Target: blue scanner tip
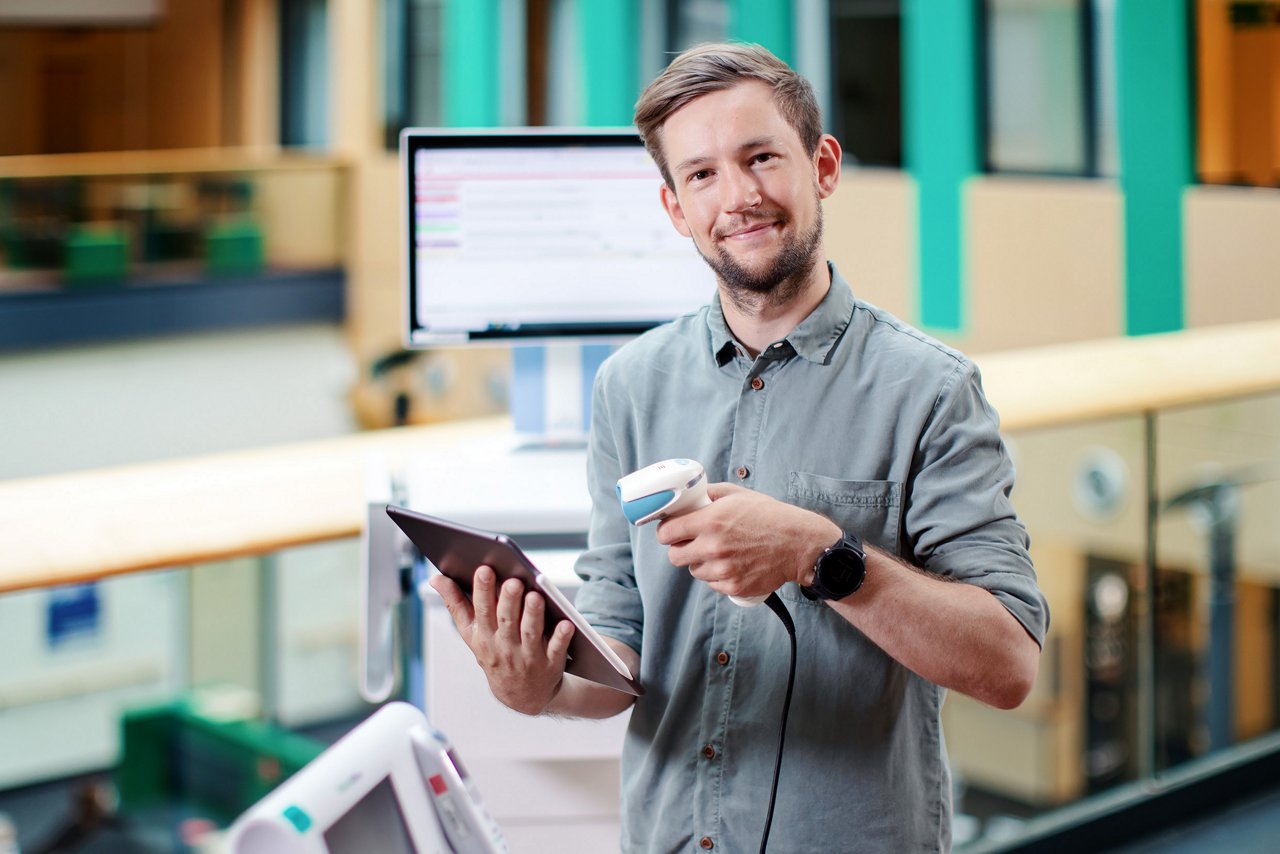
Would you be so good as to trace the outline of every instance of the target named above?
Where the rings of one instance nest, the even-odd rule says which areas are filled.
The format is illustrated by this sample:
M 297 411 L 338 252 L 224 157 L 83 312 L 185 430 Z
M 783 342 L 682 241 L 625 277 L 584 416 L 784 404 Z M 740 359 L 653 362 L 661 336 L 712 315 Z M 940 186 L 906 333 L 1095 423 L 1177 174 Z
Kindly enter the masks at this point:
M 675 490 L 665 490 L 628 501 L 620 501 L 624 514 L 630 522 L 634 524 L 639 520 L 659 510 L 671 502 L 676 496 Z M 620 497 L 620 489 L 618 491 Z

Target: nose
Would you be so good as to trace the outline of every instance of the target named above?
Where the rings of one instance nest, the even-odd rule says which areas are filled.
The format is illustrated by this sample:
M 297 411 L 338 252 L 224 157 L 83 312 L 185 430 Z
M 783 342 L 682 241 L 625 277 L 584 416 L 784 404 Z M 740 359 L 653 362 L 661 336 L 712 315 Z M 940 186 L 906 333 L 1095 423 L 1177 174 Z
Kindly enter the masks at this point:
M 735 213 L 757 207 L 761 204 L 760 188 L 753 172 L 745 167 L 725 171 L 721 179 L 722 205 L 725 213 Z

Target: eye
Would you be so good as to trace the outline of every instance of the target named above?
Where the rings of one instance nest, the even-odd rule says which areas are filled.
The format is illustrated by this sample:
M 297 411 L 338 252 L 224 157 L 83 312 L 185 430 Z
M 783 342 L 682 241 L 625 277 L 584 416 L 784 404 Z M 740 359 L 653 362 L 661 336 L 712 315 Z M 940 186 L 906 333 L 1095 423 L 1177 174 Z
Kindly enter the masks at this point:
M 752 159 L 754 163 L 765 163 L 777 158 L 773 152 L 761 152 L 754 155 Z
M 690 174 L 687 179 L 691 183 L 705 180 L 711 176 L 711 170 L 707 169 L 701 169 Z

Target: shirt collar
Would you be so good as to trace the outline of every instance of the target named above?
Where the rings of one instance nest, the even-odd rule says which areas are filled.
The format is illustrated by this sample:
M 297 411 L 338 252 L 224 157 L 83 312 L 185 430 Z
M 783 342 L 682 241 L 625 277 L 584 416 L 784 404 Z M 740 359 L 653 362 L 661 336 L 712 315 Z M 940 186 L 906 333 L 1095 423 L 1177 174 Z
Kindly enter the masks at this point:
M 832 263 L 828 262 L 831 286 L 819 305 L 784 338 L 768 347 L 761 355 L 775 354 L 779 357 L 796 354 L 816 363 L 826 363 L 831 350 L 846 330 L 851 320 L 855 302 L 851 288 Z M 718 290 L 710 305 L 707 317 L 712 354 L 718 365 L 722 367 L 743 351 L 732 335 L 724 316 L 720 295 Z

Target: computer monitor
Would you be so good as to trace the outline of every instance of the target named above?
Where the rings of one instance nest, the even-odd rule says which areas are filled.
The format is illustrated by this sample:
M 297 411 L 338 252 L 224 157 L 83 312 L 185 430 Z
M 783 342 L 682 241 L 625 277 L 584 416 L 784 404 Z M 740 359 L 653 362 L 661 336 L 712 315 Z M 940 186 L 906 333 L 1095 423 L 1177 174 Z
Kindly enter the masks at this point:
M 714 278 L 689 241 L 674 230 L 660 204 L 661 175 L 633 129 L 510 128 L 487 130 L 407 129 L 401 136 L 402 171 L 406 181 L 407 325 L 404 336 L 409 347 L 472 343 L 621 340 L 700 307 L 714 294 Z

